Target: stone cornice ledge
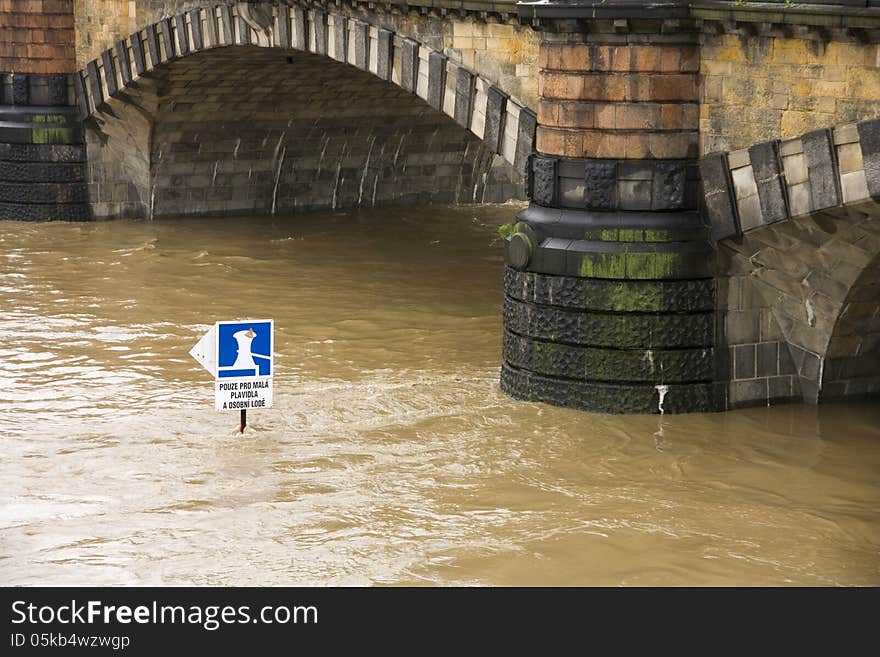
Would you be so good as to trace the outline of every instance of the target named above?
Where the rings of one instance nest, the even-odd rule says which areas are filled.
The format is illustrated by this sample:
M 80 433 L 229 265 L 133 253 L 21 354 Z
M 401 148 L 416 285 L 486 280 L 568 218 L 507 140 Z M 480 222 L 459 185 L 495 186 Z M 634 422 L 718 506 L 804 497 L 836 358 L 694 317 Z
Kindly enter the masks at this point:
M 813 3 L 787 3 L 783 0 L 764 2 L 725 0 L 671 0 L 656 2 L 641 0 L 607 0 L 600 2 L 585 0 L 573 0 L 557 2 L 539 0 L 535 2 L 521 2 L 517 4 L 521 20 L 562 19 L 627 19 L 654 18 L 658 19 L 683 18 L 732 24 L 738 22 L 771 25 L 798 25 L 831 29 L 837 28 L 874 29 L 880 28 L 880 0 L 818 0 Z

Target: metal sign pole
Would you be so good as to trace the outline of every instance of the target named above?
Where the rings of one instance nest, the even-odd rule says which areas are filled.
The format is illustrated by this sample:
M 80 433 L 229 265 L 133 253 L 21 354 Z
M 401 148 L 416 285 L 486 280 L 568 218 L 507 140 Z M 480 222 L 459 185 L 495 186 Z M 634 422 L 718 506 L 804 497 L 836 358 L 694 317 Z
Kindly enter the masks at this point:
M 247 416 L 246 409 L 241 409 L 240 414 L 240 422 L 239 433 L 243 433 L 247 423 Z

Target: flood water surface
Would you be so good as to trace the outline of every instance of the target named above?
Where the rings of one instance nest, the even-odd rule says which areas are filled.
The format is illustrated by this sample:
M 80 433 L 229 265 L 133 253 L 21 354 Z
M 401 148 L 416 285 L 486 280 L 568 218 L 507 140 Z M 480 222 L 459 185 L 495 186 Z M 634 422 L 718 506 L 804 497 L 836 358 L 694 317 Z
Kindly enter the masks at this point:
M 597 415 L 510 400 L 499 391 L 502 256 L 496 226 L 512 219 L 516 206 L 391 209 L 279 219 L 206 219 L 34 225 L 0 221 L 0 584 L 89 585 L 355 585 L 382 584 L 607 585 L 880 585 L 880 403 L 791 405 L 706 415 L 660 416 Z M 238 414 L 214 412 L 212 379 L 187 353 L 216 319 L 275 319 L 275 408 L 251 412 L 244 436 L 235 433 Z

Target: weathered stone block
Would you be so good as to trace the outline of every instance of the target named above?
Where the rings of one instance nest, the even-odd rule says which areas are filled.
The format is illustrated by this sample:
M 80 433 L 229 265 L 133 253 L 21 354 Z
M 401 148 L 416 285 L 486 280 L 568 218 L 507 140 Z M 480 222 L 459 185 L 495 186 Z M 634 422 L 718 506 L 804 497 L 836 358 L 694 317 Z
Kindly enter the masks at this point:
M 294 49 L 303 50 L 308 50 L 308 25 L 304 10 L 301 6 L 294 5 L 291 10 L 293 22 L 292 44 Z M 346 57 L 342 57 L 344 62 Z
M 377 45 L 377 76 L 381 79 L 386 80 L 390 80 L 393 66 L 393 32 L 384 28 L 378 30 Z
M 328 29 L 326 12 L 316 8 L 313 12 L 313 23 L 315 46 L 315 53 L 327 55 L 328 51 Z
M 401 87 L 411 93 L 415 93 L 417 89 L 419 62 L 419 43 L 409 38 L 403 40 L 403 46 L 401 54 Z
M 603 210 L 613 209 L 617 203 L 617 186 L 616 182 L 617 174 L 617 161 L 588 160 L 584 166 L 584 179 L 585 183 L 584 194 L 584 202 L 587 208 Z
M 464 127 L 469 129 L 475 90 L 475 76 L 469 71 L 463 67 L 459 67 L 457 73 L 454 115 L 455 121 Z
M 447 57 L 441 53 L 433 51 L 429 54 L 428 73 L 428 83 L 427 100 L 430 105 L 439 111 L 442 111 L 446 85 L 446 71 Z
M 810 186 L 810 192 L 813 210 L 820 210 L 836 206 L 841 203 L 838 185 L 838 172 L 833 150 L 833 142 L 830 130 L 817 130 L 804 134 L 801 138 L 808 170 Z
M 190 31 L 193 43 L 193 48 L 196 50 L 202 50 L 204 47 L 204 43 L 202 23 L 199 9 L 193 9 L 188 13 L 190 20 Z M 211 10 L 210 7 L 208 10 L 209 14 Z
M 12 74 L 12 105 L 29 105 L 29 76 L 26 74 Z
M 178 55 L 185 56 L 190 50 L 185 18 L 185 14 L 177 14 L 174 18 L 174 31 L 176 35 L 176 42 Z
M 487 93 L 487 102 L 485 114 L 485 122 L 483 138 L 484 143 L 495 153 L 501 153 L 503 131 L 506 111 L 507 95 L 502 92 L 495 86 L 490 86 Z
M 111 50 L 106 50 L 102 52 L 101 58 L 104 76 L 108 95 L 112 96 L 117 92 L 118 88 L 116 69 Z
M 700 161 L 700 170 L 703 186 L 706 210 L 710 223 L 712 240 L 717 241 L 740 234 L 739 222 L 726 155 L 720 154 L 707 157 Z
M 773 223 L 788 218 L 788 212 L 786 198 L 786 189 L 782 175 L 776 141 L 753 145 L 748 151 L 760 203 L 762 217 L 764 223 Z
M 880 199 L 880 118 L 860 123 L 857 126 L 868 192 L 875 199 Z
M 354 21 L 352 27 L 354 43 L 354 65 L 363 70 L 367 70 L 368 66 L 368 32 L 369 26 L 365 23 L 361 21 Z
M 537 156 L 532 159 L 533 176 L 532 181 L 532 200 L 536 203 L 543 206 L 551 207 L 555 204 L 556 194 L 556 170 L 557 160 L 554 158 L 549 158 Z
M 128 48 L 124 40 L 116 41 L 115 48 L 116 54 L 119 65 L 119 71 L 123 85 L 128 85 L 132 80 L 131 63 Z
M 147 71 L 147 66 L 144 45 L 140 32 L 135 32 L 130 35 L 129 40 L 131 44 L 134 69 L 138 77 L 141 76 Z
M 657 162 L 654 167 L 651 210 L 671 210 L 680 209 L 685 206 L 686 166 L 679 162 Z

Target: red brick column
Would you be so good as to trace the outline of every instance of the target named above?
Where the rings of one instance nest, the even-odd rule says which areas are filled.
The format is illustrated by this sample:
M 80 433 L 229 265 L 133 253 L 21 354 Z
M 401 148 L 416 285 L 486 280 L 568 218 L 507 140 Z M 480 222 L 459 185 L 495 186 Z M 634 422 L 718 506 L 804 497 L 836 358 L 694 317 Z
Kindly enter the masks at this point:
M 542 154 L 573 158 L 660 159 L 698 158 L 699 124 L 699 48 L 695 45 L 616 45 L 574 44 L 543 42 L 539 54 L 540 64 L 537 151 Z
M 32 73 L 36 74 L 73 73 L 75 68 L 74 0 L 0 0 L 0 73 Z

